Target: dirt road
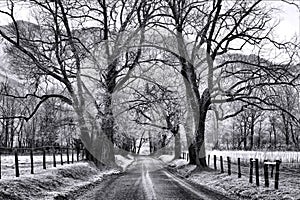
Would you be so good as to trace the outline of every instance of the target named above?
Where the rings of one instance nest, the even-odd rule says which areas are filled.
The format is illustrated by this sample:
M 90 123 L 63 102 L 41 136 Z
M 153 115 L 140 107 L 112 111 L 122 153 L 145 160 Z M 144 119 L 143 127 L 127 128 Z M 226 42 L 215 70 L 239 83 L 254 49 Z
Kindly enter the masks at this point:
M 75 198 L 79 200 L 106 200 L 110 199 L 117 200 L 132 200 L 136 199 L 141 200 L 165 200 L 186 199 L 191 200 L 196 199 L 210 200 L 222 199 L 223 200 L 230 199 L 226 197 L 208 190 L 197 185 L 194 185 L 175 175 L 169 172 L 161 161 L 153 158 L 144 156 L 145 157 L 138 157 L 136 161 L 128 168 L 127 172 L 120 175 L 113 176 L 105 180 L 91 190 Z

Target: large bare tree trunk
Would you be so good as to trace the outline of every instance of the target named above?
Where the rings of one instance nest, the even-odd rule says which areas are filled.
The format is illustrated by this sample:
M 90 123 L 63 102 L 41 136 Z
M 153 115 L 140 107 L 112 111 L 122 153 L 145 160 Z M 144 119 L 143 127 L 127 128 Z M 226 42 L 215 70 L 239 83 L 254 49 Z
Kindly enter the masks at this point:
M 101 128 L 103 132 L 107 139 L 105 143 L 103 143 L 103 149 L 102 147 L 103 156 L 105 157 L 105 161 L 112 164 L 113 163 L 115 163 L 114 150 L 114 122 L 115 124 L 114 119 L 112 108 L 112 94 L 107 94 L 109 95 L 105 96 L 104 105 L 105 105 L 104 112 L 104 117 L 102 120 Z
M 175 138 L 175 148 L 174 146 L 175 154 L 175 159 L 179 159 L 181 156 L 181 139 L 179 131 L 175 132 L 177 133 L 173 133 L 173 134 Z
M 208 110 L 211 103 L 209 89 L 205 89 L 202 95 L 200 103 L 200 113 L 199 124 L 196 136 L 197 151 L 199 152 L 199 158 L 200 166 L 205 167 L 207 166 L 206 161 L 205 142 L 205 124 L 207 113 Z
M 205 124 L 207 113 L 208 110 L 211 103 L 209 89 L 205 89 L 198 104 L 199 108 L 199 117 L 196 128 L 195 142 L 191 143 L 189 147 L 189 152 L 190 164 L 196 164 L 202 167 L 206 167 L 207 166 L 206 161 L 205 140 Z

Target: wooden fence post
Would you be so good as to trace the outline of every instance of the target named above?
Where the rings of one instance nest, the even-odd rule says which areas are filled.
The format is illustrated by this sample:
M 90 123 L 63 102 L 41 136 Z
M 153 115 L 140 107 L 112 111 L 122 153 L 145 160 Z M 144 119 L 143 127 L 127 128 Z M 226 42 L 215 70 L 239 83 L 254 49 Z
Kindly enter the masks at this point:
M 274 165 L 271 165 L 271 178 L 273 178 L 274 169 Z
M 80 149 L 76 149 L 77 153 L 77 163 L 79 160 Z
M 18 151 L 19 150 L 15 149 L 15 169 L 16 177 L 19 177 L 20 175 L 19 170 L 18 155 Z
M 276 164 L 275 175 L 275 189 L 278 189 L 279 183 L 279 166 L 281 161 L 280 160 L 276 160 Z
M 208 156 L 208 168 L 210 164 L 210 153 Z
M 253 164 L 252 160 L 254 159 L 250 158 L 250 170 L 249 179 L 249 183 L 253 183 L 253 176 L 252 178 L 253 174 Z
M 255 165 L 256 179 L 256 186 L 259 186 L 259 160 L 257 159 L 255 159 Z
M 268 161 L 266 160 L 264 160 L 264 177 L 265 181 L 265 187 L 269 187 L 269 183 L 268 170 L 268 164 L 265 163 L 266 162 Z
M 228 170 L 228 175 L 231 175 L 231 161 L 229 156 L 227 156 Z
M 71 148 L 72 152 L 72 154 L 71 161 L 73 165 L 74 162 L 74 150 L 75 149 Z
M 67 146 L 67 164 L 70 164 L 69 159 L 69 148 Z
M 46 169 L 46 152 L 44 147 L 43 150 L 43 169 Z
M 34 174 L 34 167 L 33 154 L 33 149 L 30 150 L 30 154 L 31 168 L 31 174 Z
M 220 156 L 220 163 L 221 173 L 224 173 L 223 162 L 223 158 L 224 157 Z
M 217 170 L 217 166 L 216 159 L 217 161 L 216 156 L 217 155 L 214 155 L 214 170 Z
M 60 152 L 61 160 L 61 165 L 63 165 L 63 155 L 62 150 L 63 152 L 62 148 L 60 148 Z
M 241 171 L 240 158 L 238 158 L 238 178 L 241 178 Z
M 54 147 L 53 150 L 53 167 L 56 167 L 56 152 L 54 151 L 56 151 Z

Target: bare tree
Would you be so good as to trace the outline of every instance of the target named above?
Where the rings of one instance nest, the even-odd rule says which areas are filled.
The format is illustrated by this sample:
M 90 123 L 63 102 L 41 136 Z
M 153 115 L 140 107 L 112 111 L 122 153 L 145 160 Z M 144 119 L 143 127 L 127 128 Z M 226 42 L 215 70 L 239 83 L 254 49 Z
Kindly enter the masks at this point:
M 42 103 L 51 98 L 58 98 L 73 107 L 77 117 L 82 139 L 88 149 L 97 159 L 106 164 L 114 164 L 113 142 L 114 130 L 114 119 L 112 111 L 113 95 L 127 79 L 126 74 L 130 73 L 136 65 L 141 53 L 141 48 L 131 49 L 125 48 L 125 44 L 132 43 L 140 44 L 144 39 L 145 28 L 153 10 L 153 6 L 145 1 L 120 1 L 108 2 L 104 0 L 67 2 L 63 1 L 29 1 L 30 6 L 40 13 L 35 18 L 34 22 L 17 21 L 14 10 L 17 5 L 16 1 L 8 1 L 7 8 L 0 11 L 4 15 L 10 17 L 11 24 L 1 27 L 0 34 L 7 45 L 12 64 L 21 67 L 25 67 L 27 74 L 32 74 L 36 80 L 37 85 L 41 79 L 49 84 L 60 86 L 55 94 L 42 94 L 41 88 L 30 95 L 40 100 L 33 112 L 28 116 L 24 116 L 25 121 L 31 118 Z M 97 116 L 101 121 L 101 129 L 97 121 Z M 89 83 L 93 83 L 91 88 Z M 89 130 L 94 127 L 94 131 Z
M 194 134 L 190 132 L 190 148 L 189 146 L 190 163 L 206 166 L 205 155 L 205 124 L 207 113 L 213 104 L 250 99 L 256 98 L 255 94 L 251 97 L 246 95 L 242 97 L 234 94 L 230 95 L 231 90 L 223 90 L 220 86 L 220 75 L 224 66 L 236 63 L 243 63 L 244 61 L 238 59 L 224 62 L 218 65 L 218 58 L 231 52 L 243 50 L 246 47 L 255 47 L 260 48 L 260 44 L 267 43 L 273 45 L 273 48 L 283 49 L 289 51 L 293 56 L 295 51 L 294 43 L 281 43 L 271 38 L 271 33 L 277 26 L 271 23 L 273 9 L 266 6 L 261 0 L 253 1 L 226 1 L 218 0 L 209 2 L 203 1 L 171 0 L 173 1 L 162 1 L 162 15 L 166 18 L 163 22 L 159 23 L 159 28 L 165 30 L 174 37 L 176 50 L 169 48 L 159 46 L 158 49 L 163 49 L 171 54 L 178 59 L 181 66 L 181 72 L 186 88 L 186 94 L 189 110 L 193 119 Z M 289 66 L 290 62 L 288 62 L 278 69 L 267 67 L 263 69 L 273 72 L 278 71 L 287 72 L 285 78 L 280 77 L 275 84 L 284 84 L 286 81 L 292 83 L 295 77 L 289 76 L 290 74 L 286 66 Z M 237 82 L 230 84 L 232 88 L 243 85 Z M 251 82 L 251 78 L 244 81 L 244 83 Z M 248 87 L 245 87 L 239 91 L 246 91 Z M 257 84 L 253 87 L 259 88 L 261 84 Z M 271 86 L 270 82 L 261 83 Z M 277 78 L 270 76 L 268 80 Z M 250 60 L 249 65 L 254 64 Z M 198 89 L 202 88 L 202 93 Z M 189 38 L 193 35 L 193 39 Z M 251 74 L 255 74 L 254 70 Z

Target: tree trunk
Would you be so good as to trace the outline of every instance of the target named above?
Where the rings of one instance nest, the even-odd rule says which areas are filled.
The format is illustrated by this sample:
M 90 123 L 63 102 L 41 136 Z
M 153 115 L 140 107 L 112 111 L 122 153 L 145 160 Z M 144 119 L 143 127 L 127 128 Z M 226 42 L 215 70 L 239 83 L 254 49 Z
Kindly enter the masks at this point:
M 274 148 L 278 147 L 277 146 L 277 135 L 275 125 L 273 125 L 273 129 L 274 139 Z
M 203 93 L 199 102 L 199 108 L 200 112 L 197 129 L 196 130 L 196 135 L 195 139 L 196 139 L 195 143 L 191 144 L 189 148 L 190 162 L 190 164 L 196 164 L 199 166 L 203 167 L 207 167 L 206 161 L 205 142 L 205 123 L 208 109 L 211 103 L 210 94 L 209 89 L 205 89 Z
M 295 136 L 295 133 L 293 125 L 291 121 L 289 122 L 290 126 L 290 130 L 292 138 L 292 140 L 294 144 L 296 149 L 300 148 L 299 147 L 298 141 L 297 140 Z
M 282 113 L 282 117 L 284 126 L 285 134 L 285 139 L 286 147 L 290 146 L 289 145 L 289 131 L 288 122 L 284 113 Z
M 188 102 L 187 108 L 188 107 L 186 122 L 185 121 L 184 127 L 186 136 L 187 148 L 189 148 L 192 143 L 193 139 L 193 118 L 191 113 L 192 113 Z
M 143 139 L 144 135 L 145 132 L 144 131 L 140 139 L 138 148 L 137 153 L 138 155 L 140 152 L 140 150 L 142 146 L 144 138 Z
M 243 142 L 244 146 L 244 150 L 247 150 L 247 135 L 248 137 L 247 130 L 247 123 L 245 120 L 244 128 L 244 132 L 243 136 L 244 134 Z
M 175 148 L 174 146 L 175 154 L 175 159 L 179 159 L 181 156 L 181 143 L 180 134 L 178 130 L 176 130 L 178 131 L 173 133 L 173 134 L 175 138 L 175 146 L 174 144 Z
M 4 147 L 9 147 L 9 143 L 8 145 L 9 141 L 9 120 L 7 119 L 5 119 L 5 124 L 4 122 L 5 126 L 4 124 L 5 128 L 5 140 Z
M 254 123 L 255 119 L 253 113 L 251 117 L 250 130 L 250 145 L 249 149 L 252 150 L 253 149 L 254 141 L 254 128 L 255 124 Z
M 134 138 L 133 137 L 133 142 L 132 151 L 130 152 L 135 153 L 136 153 L 136 140 L 138 139 Z
M 162 148 L 166 147 L 166 143 L 167 135 L 165 134 L 162 135 L 161 144 L 161 148 Z
M 271 147 L 272 145 L 272 130 L 270 130 L 269 133 L 269 143 Z
M 262 124 L 262 120 L 260 120 L 259 124 L 258 137 L 257 144 L 257 148 L 260 149 L 261 147 L 261 134 Z
M 102 150 L 101 160 L 110 165 L 111 164 L 115 164 L 114 143 L 114 118 L 112 110 L 112 93 L 109 93 L 104 96 L 104 116 L 102 120 L 101 127 L 102 130 L 105 137 L 103 137 Z
M 11 148 L 13 148 L 14 142 L 14 135 L 15 137 L 14 128 L 14 119 L 11 119 L 10 127 L 10 131 L 11 137 L 10 135 L 11 143 Z
M 154 153 L 154 145 L 152 139 L 152 134 L 149 132 L 151 131 L 148 132 L 149 136 L 149 150 L 150 154 Z

